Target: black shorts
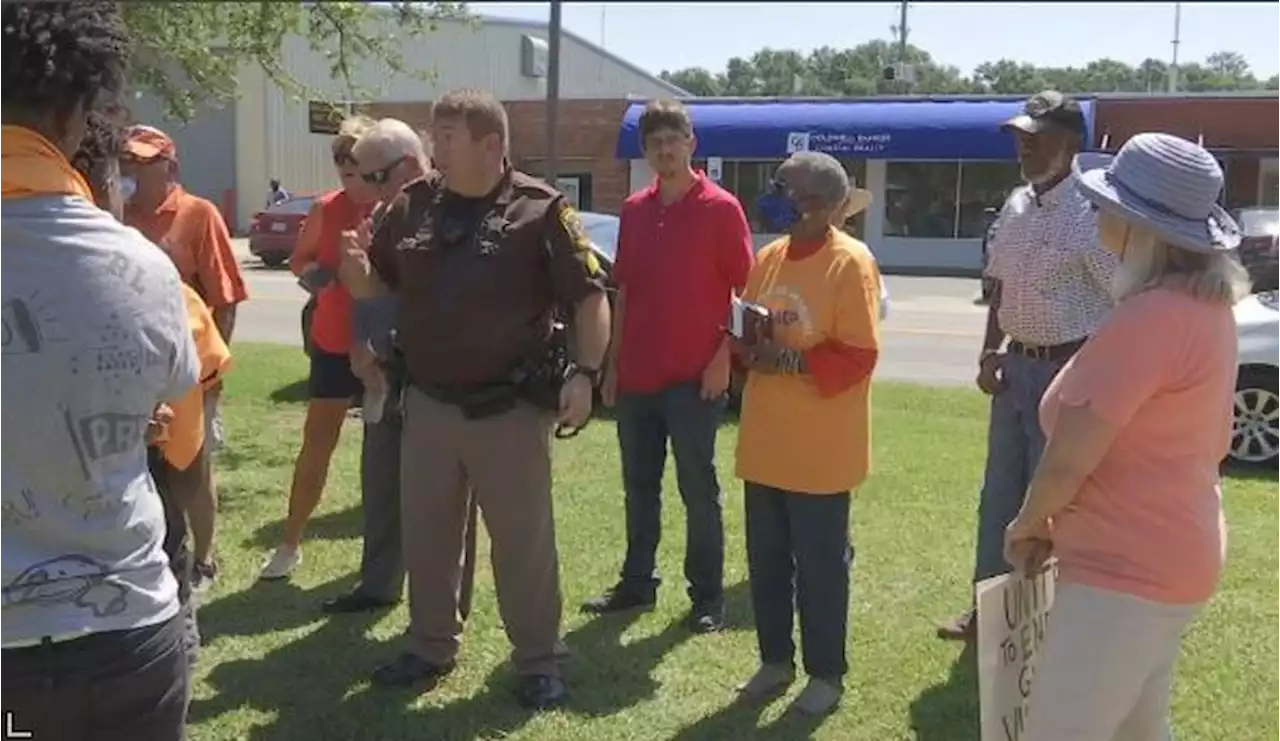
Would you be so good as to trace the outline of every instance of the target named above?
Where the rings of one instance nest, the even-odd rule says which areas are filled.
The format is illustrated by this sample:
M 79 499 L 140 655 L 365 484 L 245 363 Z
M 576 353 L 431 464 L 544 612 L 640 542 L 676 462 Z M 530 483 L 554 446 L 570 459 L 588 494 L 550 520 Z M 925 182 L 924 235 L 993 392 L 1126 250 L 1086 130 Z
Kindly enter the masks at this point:
M 349 355 L 329 353 L 314 347 L 310 356 L 310 373 L 308 385 L 310 399 L 351 399 L 360 396 L 363 392 L 362 382 L 351 371 Z

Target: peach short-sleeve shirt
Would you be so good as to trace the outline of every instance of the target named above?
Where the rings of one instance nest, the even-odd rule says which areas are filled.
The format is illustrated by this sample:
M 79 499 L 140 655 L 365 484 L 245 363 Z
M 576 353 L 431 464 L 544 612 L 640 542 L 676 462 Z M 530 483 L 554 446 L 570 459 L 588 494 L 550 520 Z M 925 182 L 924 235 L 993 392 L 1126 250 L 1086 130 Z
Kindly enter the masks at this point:
M 1123 300 L 1096 334 L 1064 368 L 1047 390 L 1040 407 L 1041 424 L 1052 441 L 1054 423 L 1061 406 L 1086 406 L 1119 429 L 1106 455 L 1085 481 L 1073 502 L 1054 519 L 1053 540 L 1063 579 L 1164 603 L 1185 604 L 1206 601 L 1216 589 L 1225 554 L 1225 528 L 1222 518 L 1218 467 L 1229 449 L 1236 368 L 1236 335 L 1231 306 L 1198 301 L 1184 292 L 1159 287 Z

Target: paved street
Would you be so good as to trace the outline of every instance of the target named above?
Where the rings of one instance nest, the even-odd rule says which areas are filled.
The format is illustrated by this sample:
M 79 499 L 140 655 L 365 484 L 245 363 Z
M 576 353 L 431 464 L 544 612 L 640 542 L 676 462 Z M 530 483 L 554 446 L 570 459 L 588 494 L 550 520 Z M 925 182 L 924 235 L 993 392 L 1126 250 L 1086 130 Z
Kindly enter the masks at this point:
M 972 304 L 978 285 L 976 280 L 887 276 L 892 302 L 890 315 L 883 328 L 884 354 L 877 372 L 879 377 L 935 384 L 962 385 L 971 383 L 985 319 L 985 309 Z M 287 270 L 267 270 L 246 255 L 244 263 L 251 299 L 241 310 L 237 325 L 236 338 L 240 340 L 300 345 L 299 313 L 305 301 L 305 295 Z

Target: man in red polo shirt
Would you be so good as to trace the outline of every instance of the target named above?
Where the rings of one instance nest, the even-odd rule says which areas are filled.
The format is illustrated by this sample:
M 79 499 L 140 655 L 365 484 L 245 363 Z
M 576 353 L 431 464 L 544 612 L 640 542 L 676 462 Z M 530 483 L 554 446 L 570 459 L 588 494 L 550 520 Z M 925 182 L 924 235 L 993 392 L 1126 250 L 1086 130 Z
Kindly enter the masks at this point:
M 657 587 L 656 552 L 660 537 L 661 488 L 668 438 L 674 454 L 679 488 L 686 510 L 687 533 L 684 569 L 692 606 L 688 626 L 696 632 L 714 632 L 724 626 L 722 494 L 714 464 L 715 440 L 730 374 L 729 350 L 723 328 L 729 314 L 733 294 L 742 290 L 752 263 L 752 236 L 738 198 L 691 168 L 696 143 L 687 111 L 677 101 L 650 102 L 638 121 L 644 157 L 658 177 L 651 186 L 629 197 L 623 205 L 613 277 L 619 288 L 614 316 L 614 340 L 602 389 L 605 404 L 616 405 L 626 504 L 627 551 L 619 582 L 606 593 L 583 604 L 584 612 L 601 613 L 653 606 Z

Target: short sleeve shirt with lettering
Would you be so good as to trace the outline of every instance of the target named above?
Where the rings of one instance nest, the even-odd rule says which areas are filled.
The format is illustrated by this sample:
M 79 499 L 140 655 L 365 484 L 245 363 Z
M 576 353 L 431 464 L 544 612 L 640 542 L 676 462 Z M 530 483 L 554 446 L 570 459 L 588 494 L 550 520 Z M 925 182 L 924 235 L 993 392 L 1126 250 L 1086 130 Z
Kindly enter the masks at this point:
M 1029 185 L 1017 189 L 1009 196 L 994 227 L 988 247 L 987 275 L 1000 281 L 1001 297 L 998 316 L 1001 329 L 1013 339 L 1031 345 L 1052 346 L 1084 339 L 1095 333 L 1112 308 L 1111 281 L 1118 262 L 1116 255 L 1103 247 L 1099 241 L 1096 212 L 1076 187 L 1075 177 L 1069 177 L 1037 197 Z
M 148 472 L 145 427 L 157 403 L 177 400 L 199 382 L 199 359 L 194 347 L 177 271 L 164 253 L 136 231 L 79 196 L 44 196 L 4 200 L 2 208 L 3 354 L 3 555 L 3 638 L 6 646 L 36 639 L 133 628 L 160 622 L 177 613 L 177 585 L 162 547 L 166 524 L 161 500 Z

